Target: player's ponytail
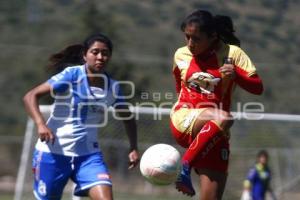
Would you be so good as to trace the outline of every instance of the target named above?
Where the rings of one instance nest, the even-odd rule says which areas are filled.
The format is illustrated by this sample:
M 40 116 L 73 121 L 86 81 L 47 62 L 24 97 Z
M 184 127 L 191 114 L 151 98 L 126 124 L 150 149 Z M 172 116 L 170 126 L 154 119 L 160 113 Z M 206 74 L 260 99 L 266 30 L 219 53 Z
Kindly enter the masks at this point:
M 81 65 L 84 64 L 83 55 L 83 45 L 79 44 L 75 44 L 67 47 L 61 51 L 50 56 L 49 59 L 50 62 L 48 66 L 49 71 L 54 74 L 61 72 L 64 69 L 69 66 Z
M 235 29 L 234 31 L 233 23 L 230 17 L 221 15 L 216 15 L 214 18 L 215 23 L 216 31 L 222 41 L 228 44 L 239 46 L 240 46 L 240 40 L 234 35 Z

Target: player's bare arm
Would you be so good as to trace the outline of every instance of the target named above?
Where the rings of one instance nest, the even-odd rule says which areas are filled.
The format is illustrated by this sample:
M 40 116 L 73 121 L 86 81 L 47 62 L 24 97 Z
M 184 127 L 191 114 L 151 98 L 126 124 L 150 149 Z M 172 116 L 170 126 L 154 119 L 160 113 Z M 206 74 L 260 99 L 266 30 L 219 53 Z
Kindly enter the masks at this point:
M 126 105 L 123 105 L 115 108 L 118 115 L 122 118 L 129 141 L 130 149 L 128 156 L 129 161 L 129 165 L 128 169 L 132 169 L 132 168 L 136 167 L 139 161 L 139 156 L 137 144 L 137 132 L 136 123 L 133 115 L 129 109 L 130 108 Z
M 45 121 L 39 109 L 38 102 L 40 97 L 41 97 L 49 93 L 51 89 L 51 86 L 47 83 L 42 83 L 28 92 L 27 92 L 23 98 L 23 100 L 26 110 L 32 118 L 36 125 L 38 134 L 41 141 L 49 142 L 50 141 L 53 143 L 55 139 L 53 134 L 51 130 L 46 126 Z

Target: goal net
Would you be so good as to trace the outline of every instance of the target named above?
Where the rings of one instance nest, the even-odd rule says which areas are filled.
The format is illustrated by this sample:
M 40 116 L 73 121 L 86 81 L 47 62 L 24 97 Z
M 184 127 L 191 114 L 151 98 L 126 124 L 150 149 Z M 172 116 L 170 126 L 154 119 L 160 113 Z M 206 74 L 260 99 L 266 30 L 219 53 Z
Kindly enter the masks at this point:
M 271 114 L 263 113 L 256 114 L 250 113 L 234 112 L 235 122 L 232 128 L 230 141 L 231 145 L 231 157 L 230 162 L 229 175 L 224 195 L 224 199 L 240 199 L 241 194 L 243 187 L 243 182 L 250 167 L 254 166 L 256 154 L 259 150 L 264 149 L 268 151 L 270 156 L 270 167 L 272 171 L 272 187 L 278 199 L 300 199 L 300 158 L 300 147 L 299 126 L 300 116 L 294 115 Z M 104 154 L 104 158 L 107 163 L 112 175 L 114 197 L 119 200 L 146 199 L 190 199 L 183 196 L 175 190 L 174 185 L 160 187 L 151 185 L 141 176 L 138 168 L 128 171 L 128 142 L 122 122 L 115 120 L 110 112 L 107 125 L 100 130 L 99 137 L 100 147 Z M 170 132 L 169 125 L 169 109 L 160 108 L 132 107 L 132 110 L 135 114 L 137 120 L 139 149 L 141 155 L 150 146 L 157 143 L 165 143 L 173 145 L 182 153 L 184 150 L 176 144 Z M 34 199 L 32 192 L 32 181 L 31 162 L 34 145 L 37 139 L 37 136 L 33 121 L 29 117 L 27 124 L 15 190 L 15 196 L 14 200 L 29 200 Z M 72 195 L 73 184 L 70 181 L 65 189 L 63 199 L 78 199 Z M 49 116 L 52 106 L 41 106 L 41 110 L 46 119 Z M 194 176 L 195 187 L 199 187 L 197 178 Z M 192 199 L 199 199 L 198 195 Z

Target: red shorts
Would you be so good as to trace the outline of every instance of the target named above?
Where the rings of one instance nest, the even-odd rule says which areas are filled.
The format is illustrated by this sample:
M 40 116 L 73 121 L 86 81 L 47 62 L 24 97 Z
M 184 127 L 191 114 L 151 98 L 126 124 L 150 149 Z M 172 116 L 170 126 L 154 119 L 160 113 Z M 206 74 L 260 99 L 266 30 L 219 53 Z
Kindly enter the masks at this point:
M 229 141 L 228 137 L 224 136 L 222 136 L 220 140 L 213 146 L 209 145 L 207 145 L 206 150 L 203 152 L 206 153 L 205 157 L 203 158 L 201 153 L 201 157 L 196 158 L 194 163 L 192 167 L 196 169 L 208 169 L 227 173 L 228 169 L 229 161 L 229 152 L 230 154 L 229 145 Z M 192 136 L 189 134 L 183 133 L 177 130 L 171 120 L 170 124 L 173 136 L 179 145 L 180 145 L 185 148 L 189 147 L 193 140 Z

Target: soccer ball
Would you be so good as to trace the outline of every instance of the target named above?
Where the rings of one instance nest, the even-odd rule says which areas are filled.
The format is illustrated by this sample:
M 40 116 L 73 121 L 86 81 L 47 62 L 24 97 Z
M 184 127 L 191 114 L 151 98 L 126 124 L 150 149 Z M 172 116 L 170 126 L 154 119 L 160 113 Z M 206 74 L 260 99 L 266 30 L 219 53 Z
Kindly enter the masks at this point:
M 177 149 L 170 145 L 166 144 L 157 144 L 148 148 L 144 153 L 141 158 L 140 165 L 140 169 L 141 173 L 146 179 L 146 180 L 155 185 L 168 185 L 172 183 L 176 180 L 181 168 L 180 159 L 180 154 Z

